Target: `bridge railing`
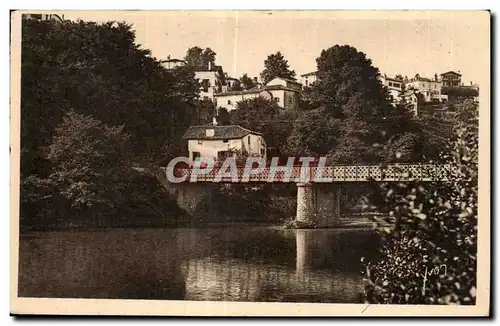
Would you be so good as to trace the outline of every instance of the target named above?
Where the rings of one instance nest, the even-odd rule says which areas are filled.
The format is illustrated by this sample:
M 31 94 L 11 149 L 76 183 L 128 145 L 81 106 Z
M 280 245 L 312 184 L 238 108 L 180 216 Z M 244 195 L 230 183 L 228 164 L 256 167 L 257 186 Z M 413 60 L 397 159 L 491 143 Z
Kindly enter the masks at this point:
M 211 182 L 234 183 L 248 182 L 267 183 L 309 182 L 320 183 L 347 182 L 358 182 L 377 181 L 381 182 L 402 181 L 449 181 L 453 169 L 451 165 L 417 164 L 380 164 L 376 165 L 340 165 L 321 167 L 307 167 L 295 166 L 287 171 L 283 171 L 283 167 L 267 167 L 259 172 L 251 171 L 245 176 L 245 167 L 237 167 L 235 178 L 227 174 L 221 178 L 216 179 L 220 171 L 216 167 L 206 174 L 196 174 L 196 182 Z M 184 177 L 186 182 L 190 182 L 193 170 L 189 168 L 176 169 L 174 174 L 178 177 Z

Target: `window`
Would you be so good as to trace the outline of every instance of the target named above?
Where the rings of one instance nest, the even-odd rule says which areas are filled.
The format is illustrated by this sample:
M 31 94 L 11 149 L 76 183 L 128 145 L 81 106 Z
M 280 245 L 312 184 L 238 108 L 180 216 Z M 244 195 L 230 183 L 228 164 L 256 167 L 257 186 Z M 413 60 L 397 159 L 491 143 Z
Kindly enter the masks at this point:
M 230 141 L 228 139 L 224 139 L 223 142 L 223 143 L 227 143 Z
M 203 144 L 203 140 L 199 139 L 201 140 L 198 140 L 198 144 Z
M 248 136 L 247 139 L 248 144 L 250 147 L 250 136 Z
M 207 101 L 209 100 L 209 97 L 208 96 L 204 96 L 204 100 Z
M 210 83 L 209 79 L 203 79 L 202 82 L 202 87 L 204 92 L 208 92 L 208 89 L 210 85 Z
M 231 100 L 228 100 L 227 103 L 228 104 L 230 105 L 231 104 Z
M 276 103 L 277 101 L 279 104 L 279 97 L 275 97 L 274 99 Z

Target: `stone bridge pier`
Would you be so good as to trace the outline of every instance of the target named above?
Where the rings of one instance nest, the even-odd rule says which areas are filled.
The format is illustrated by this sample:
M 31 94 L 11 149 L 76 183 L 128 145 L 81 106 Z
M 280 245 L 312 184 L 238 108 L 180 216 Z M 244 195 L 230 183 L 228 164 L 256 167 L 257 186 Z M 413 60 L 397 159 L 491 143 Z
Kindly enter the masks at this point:
M 333 227 L 339 225 L 340 211 L 341 189 L 339 184 L 315 184 L 307 182 L 308 183 L 297 183 L 297 205 L 296 222 L 314 223 L 319 227 Z

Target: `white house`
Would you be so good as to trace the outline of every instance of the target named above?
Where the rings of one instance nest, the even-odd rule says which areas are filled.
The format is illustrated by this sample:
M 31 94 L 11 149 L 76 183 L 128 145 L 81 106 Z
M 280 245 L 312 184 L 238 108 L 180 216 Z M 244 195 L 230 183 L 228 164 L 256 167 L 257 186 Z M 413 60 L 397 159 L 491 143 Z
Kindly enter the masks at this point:
M 195 77 L 200 85 L 200 98 L 205 100 L 210 99 L 212 100 L 217 92 L 217 83 L 218 77 L 216 71 L 206 70 L 196 70 L 195 73 Z
M 275 78 L 269 82 L 264 86 L 258 85 L 250 90 L 225 92 L 214 95 L 216 102 L 216 106 L 225 108 L 227 111 L 231 111 L 237 108 L 237 103 L 241 101 L 258 97 L 262 97 L 270 100 L 274 100 L 279 106 L 285 109 L 298 109 L 300 98 L 301 84 L 292 80 L 281 78 Z
M 404 84 L 403 80 L 401 80 L 389 77 L 385 74 L 382 74 L 380 78 L 381 81 L 384 86 L 387 87 L 389 94 L 392 98 L 393 100 L 393 104 L 396 104 L 400 99 L 401 92 L 403 91 Z
M 308 87 L 312 84 L 318 80 L 317 73 L 317 71 L 313 71 L 302 75 L 300 77 L 300 83 L 305 86 Z
M 215 94 L 227 91 L 227 87 L 224 74 L 222 67 L 218 65 L 213 65 L 210 61 L 208 64 L 208 69 L 195 69 L 195 79 L 199 82 L 200 86 L 200 99 L 209 100 L 215 101 Z
M 258 157 L 266 159 L 266 144 L 262 134 L 244 128 L 238 125 L 220 126 L 208 125 L 206 126 L 191 126 L 185 133 L 182 138 L 188 141 L 189 158 L 192 163 L 198 157 L 212 157 L 215 161 L 220 161 L 227 157 L 237 157 L 239 153 L 245 153 L 249 156 Z
M 413 78 L 406 84 L 406 89 L 412 89 L 416 91 L 422 95 L 425 102 L 429 102 L 438 101 L 440 102 L 447 99 L 447 95 L 441 95 L 442 81 L 438 80 L 437 76 L 432 80 L 428 78 L 424 78 L 417 75 Z
M 419 97 L 422 97 L 421 94 L 415 92 L 417 91 L 410 89 L 404 92 L 400 95 L 403 100 L 410 106 L 412 111 L 414 115 L 418 115 L 419 103 Z

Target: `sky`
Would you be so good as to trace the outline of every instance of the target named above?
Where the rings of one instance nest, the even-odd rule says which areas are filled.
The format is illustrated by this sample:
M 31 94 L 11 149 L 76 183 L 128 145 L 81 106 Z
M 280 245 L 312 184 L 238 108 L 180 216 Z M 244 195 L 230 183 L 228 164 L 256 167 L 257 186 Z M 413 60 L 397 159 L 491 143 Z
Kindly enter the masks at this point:
M 489 17 L 487 12 L 437 12 L 339 11 L 335 12 L 315 11 L 294 12 L 290 11 L 228 11 L 224 12 L 210 11 L 152 11 L 93 11 L 82 12 L 62 12 L 66 19 L 103 22 L 112 20 L 128 22 L 136 32 L 136 43 L 152 51 L 152 55 L 160 60 L 169 57 L 182 59 L 187 49 L 192 46 L 209 47 L 217 53 L 216 61 L 231 77 L 240 77 L 244 72 L 256 77 L 264 69 L 264 61 L 269 54 L 281 51 L 298 75 L 316 70 L 316 59 L 323 50 L 335 45 L 348 44 L 365 53 L 380 70 L 390 76 L 400 74 L 412 77 L 417 73 L 428 78 L 450 70 L 461 71 L 463 84 L 480 83 L 489 77 L 489 65 Z

